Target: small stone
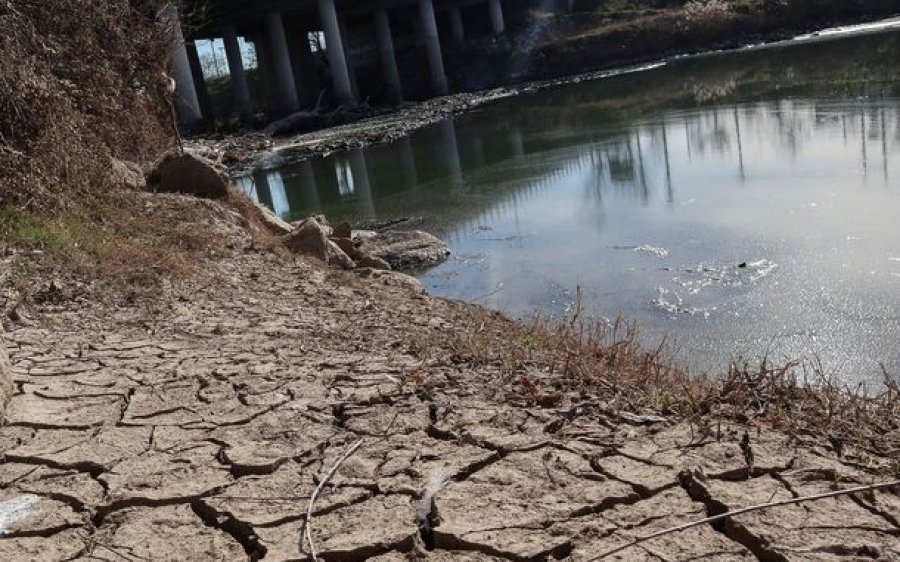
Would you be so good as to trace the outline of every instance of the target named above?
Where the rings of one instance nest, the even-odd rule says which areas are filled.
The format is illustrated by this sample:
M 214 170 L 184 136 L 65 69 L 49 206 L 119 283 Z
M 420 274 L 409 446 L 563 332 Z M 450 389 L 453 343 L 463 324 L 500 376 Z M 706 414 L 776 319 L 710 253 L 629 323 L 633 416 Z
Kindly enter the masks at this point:
M 328 234 L 325 228 L 316 219 L 312 217 L 303 221 L 291 232 L 283 237 L 282 240 L 286 247 L 294 252 L 315 257 L 323 261 L 327 261 Z
M 384 270 L 388 271 L 392 269 L 391 265 L 386 261 L 380 258 L 364 253 L 360 253 L 355 257 L 358 267 L 365 267 L 380 270 Z
M 348 239 L 352 237 L 352 228 L 349 222 L 344 221 L 340 223 L 334 227 L 333 236 L 337 238 L 344 238 Z

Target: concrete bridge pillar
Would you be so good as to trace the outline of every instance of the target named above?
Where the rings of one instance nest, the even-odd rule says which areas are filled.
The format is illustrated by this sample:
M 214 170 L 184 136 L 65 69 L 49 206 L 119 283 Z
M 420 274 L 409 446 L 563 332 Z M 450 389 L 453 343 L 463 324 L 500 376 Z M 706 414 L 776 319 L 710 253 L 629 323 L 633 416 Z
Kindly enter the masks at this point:
M 173 4 L 168 4 L 160 11 L 160 17 L 167 25 L 174 40 L 170 61 L 172 77 L 175 82 L 174 103 L 179 120 L 184 126 L 190 127 L 202 121 L 203 117 L 192 74 L 177 9 Z
M 274 77 L 277 110 L 288 113 L 297 111 L 299 107 L 299 100 L 295 83 L 282 17 L 280 13 L 274 12 L 266 15 L 265 22 L 273 61 Z
M 234 25 L 226 25 L 222 30 L 224 44 L 230 77 L 230 83 L 236 106 L 241 118 L 247 118 L 252 115 L 253 107 L 248 84 L 236 30 Z
M 201 114 L 208 118 L 212 116 L 212 112 L 207 85 L 203 72 L 196 43 L 193 40 L 185 44 L 194 84 L 201 110 Z
M 355 99 L 352 90 L 346 57 L 334 0 L 318 0 L 319 13 L 325 36 L 327 53 L 336 97 L 338 102 L 344 104 L 355 104 Z
M 289 48 L 294 71 L 294 75 L 297 80 L 297 86 L 302 104 L 312 106 L 317 103 L 321 86 L 316 68 L 316 64 L 310 43 L 310 39 L 307 31 L 303 29 L 295 34 L 289 34 Z
M 386 9 L 382 8 L 376 11 L 375 16 L 377 33 L 385 83 L 387 87 L 389 99 L 396 104 L 402 100 L 402 89 L 399 72 L 396 59 L 390 23 L 389 15 Z
M 454 43 L 461 44 L 465 41 L 465 31 L 461 8 L 455 7 L 449 10 L 451 33 Z
M 343 18 L 339 17 L 339 23 L 343 45 L 352 91 L 354 98 L 359 99 L 360 95 L 350 40 L 350 36 Z
M 433 88 L 436 95 L 446 95 L 449 91 L 448 83 L 444 68 L 443 59 L 433 4 L 432 0 L 419 0 L 419 9 L 428 60 Z
M 492 31 L 495 35 L 502 35 L 505 31 L 505 25 L 501 0 L 488 0 L 488 4 Z

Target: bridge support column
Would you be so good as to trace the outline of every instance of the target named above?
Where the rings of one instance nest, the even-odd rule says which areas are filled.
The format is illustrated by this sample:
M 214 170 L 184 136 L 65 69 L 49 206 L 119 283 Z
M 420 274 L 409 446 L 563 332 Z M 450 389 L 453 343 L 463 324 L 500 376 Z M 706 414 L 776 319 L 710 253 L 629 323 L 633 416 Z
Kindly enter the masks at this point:
M 241 118 L 246 119 L 252 115 L 253 108 L 242 56 L 235 26 L 229 24 L 222 29 L 223 39 L 230 76 L 230 84 L 238 112 Z
M 386 9 L 382 8 L 376 11 L 375 16 L 379 47 L 384 75 L 390 101 L 394 103 L 399 103 L 402 98 L 402 88 L 395 53 L 390 22 L 389 15 Z
M 505 25 L 501 0 L 488 0 L 488 4 L 492 31 L 495 35 L 502 35 L 505 31 Z
M 186 43 L 186 49 L 196 92 L 197 92 L 198 99 L 202 115 L 207 118 L 212 117 L 212 113 L 208 91 L 200 60 L 198 50 L 194 41 Z
M 442 53 L 432 0 L 419 0 L 419 9 L 425 43 L 434 92 L 438 95 L 446 95 L 449 91 L 447 79 L 444 68 Z
M 166 23 L 174 39 L 174 47 L 170 60 L 172 76 L 175 82 L 174 103 L 179 120 L 185 127 L 191 127 L 202 121 L 203 117 L 192 74 L 177 9 L 173 4 L 167 4 L 160 12 L 161 19 Z
M 304 28 L 295 34 L 289 34 L 289 48 L 299 95 L 303 105 L 312 106 L 316 104 L 321 88 L 311 47 L 308 32 Z
M 461 9 L 458 7 L 454 7 L 449 10 L 451 32 L 453 41 L 457 44 L 462 44 L 465 40 L 465 29 Z
M 352 90 L 344 48 L 334 0 L 318 0 L 319 13 L 325 36 L 327 54 L 329 61 L 335 93 L 338 102 L 344 104 L 355 104 L 355 99 Z
M 298 95 L 295 84 L 282 17 L 280 13 L 275 12 L 265 15 L 266 27 L 273 61 L 276 102 L 278 111 L 288 113 L 297 111 L 299 107 Z

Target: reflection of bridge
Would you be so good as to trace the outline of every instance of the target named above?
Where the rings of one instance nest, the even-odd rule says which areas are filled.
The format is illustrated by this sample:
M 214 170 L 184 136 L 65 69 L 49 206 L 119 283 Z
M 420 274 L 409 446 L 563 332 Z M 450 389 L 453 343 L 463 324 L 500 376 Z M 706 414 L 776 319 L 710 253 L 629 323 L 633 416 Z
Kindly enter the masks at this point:
M 330 89 L 336 102 L 350 104 L 374 92 L 361 92 L 356 72 L 362 65 L 378 64 L 376 93 L 395 103 L 402 98 L 404 89 L 401 68 L 410 82 L 421 73 L 419 64 L 399 65 L 397 54 L 402 51 L 417 59 L 423 51 L 427 64 L 431 93 L 442 96 L 451 90 L 444 68 L 444 50 L 462 45 L 467 39 L 467 30 L 490 36 L 503 35 L 506 30 L 506 17 L 521 14 L 535 5 L 556 9 L 558 0 L 188 0 L 188 9 L 203 20 L 196 28 L 182 31 L 176 12 L 171 6 L 165 11 L 169 22 L 173 22 L 177 43 L 173 59 L 174 77 L 177 83 L 177 105 L 181 119 L 187 125 L 204 119 L 206 87 L 194 39 L 216 39 L 223 40 L 228 66 L 232 93 L 237 111 L 245 117 L 258 105 L 252 97 L 239 37 L 253 45 L 271 109 L 276 113 L 289 113 L 315 103 L 323 87 L 318 76 L 316 57 L 324 51 L 330 76 Z

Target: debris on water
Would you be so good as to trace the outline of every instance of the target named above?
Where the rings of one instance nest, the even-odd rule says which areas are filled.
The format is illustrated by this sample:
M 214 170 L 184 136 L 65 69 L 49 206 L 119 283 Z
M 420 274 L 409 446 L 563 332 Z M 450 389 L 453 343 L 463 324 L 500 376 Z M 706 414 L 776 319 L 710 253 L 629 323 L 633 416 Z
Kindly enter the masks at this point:
M 748 266 L 747 262 L 741 262 L 738 266 L 738 268 L 747 268 Z
M 612 249 L 621 250 L 628 250 L 638 252 L 644 252 L 653 254 L 661 258 L 668 256 L 669 250 L 663 247 L 657 247 L 649 245 L 641 245 L 639 246 L 611 246 Z

